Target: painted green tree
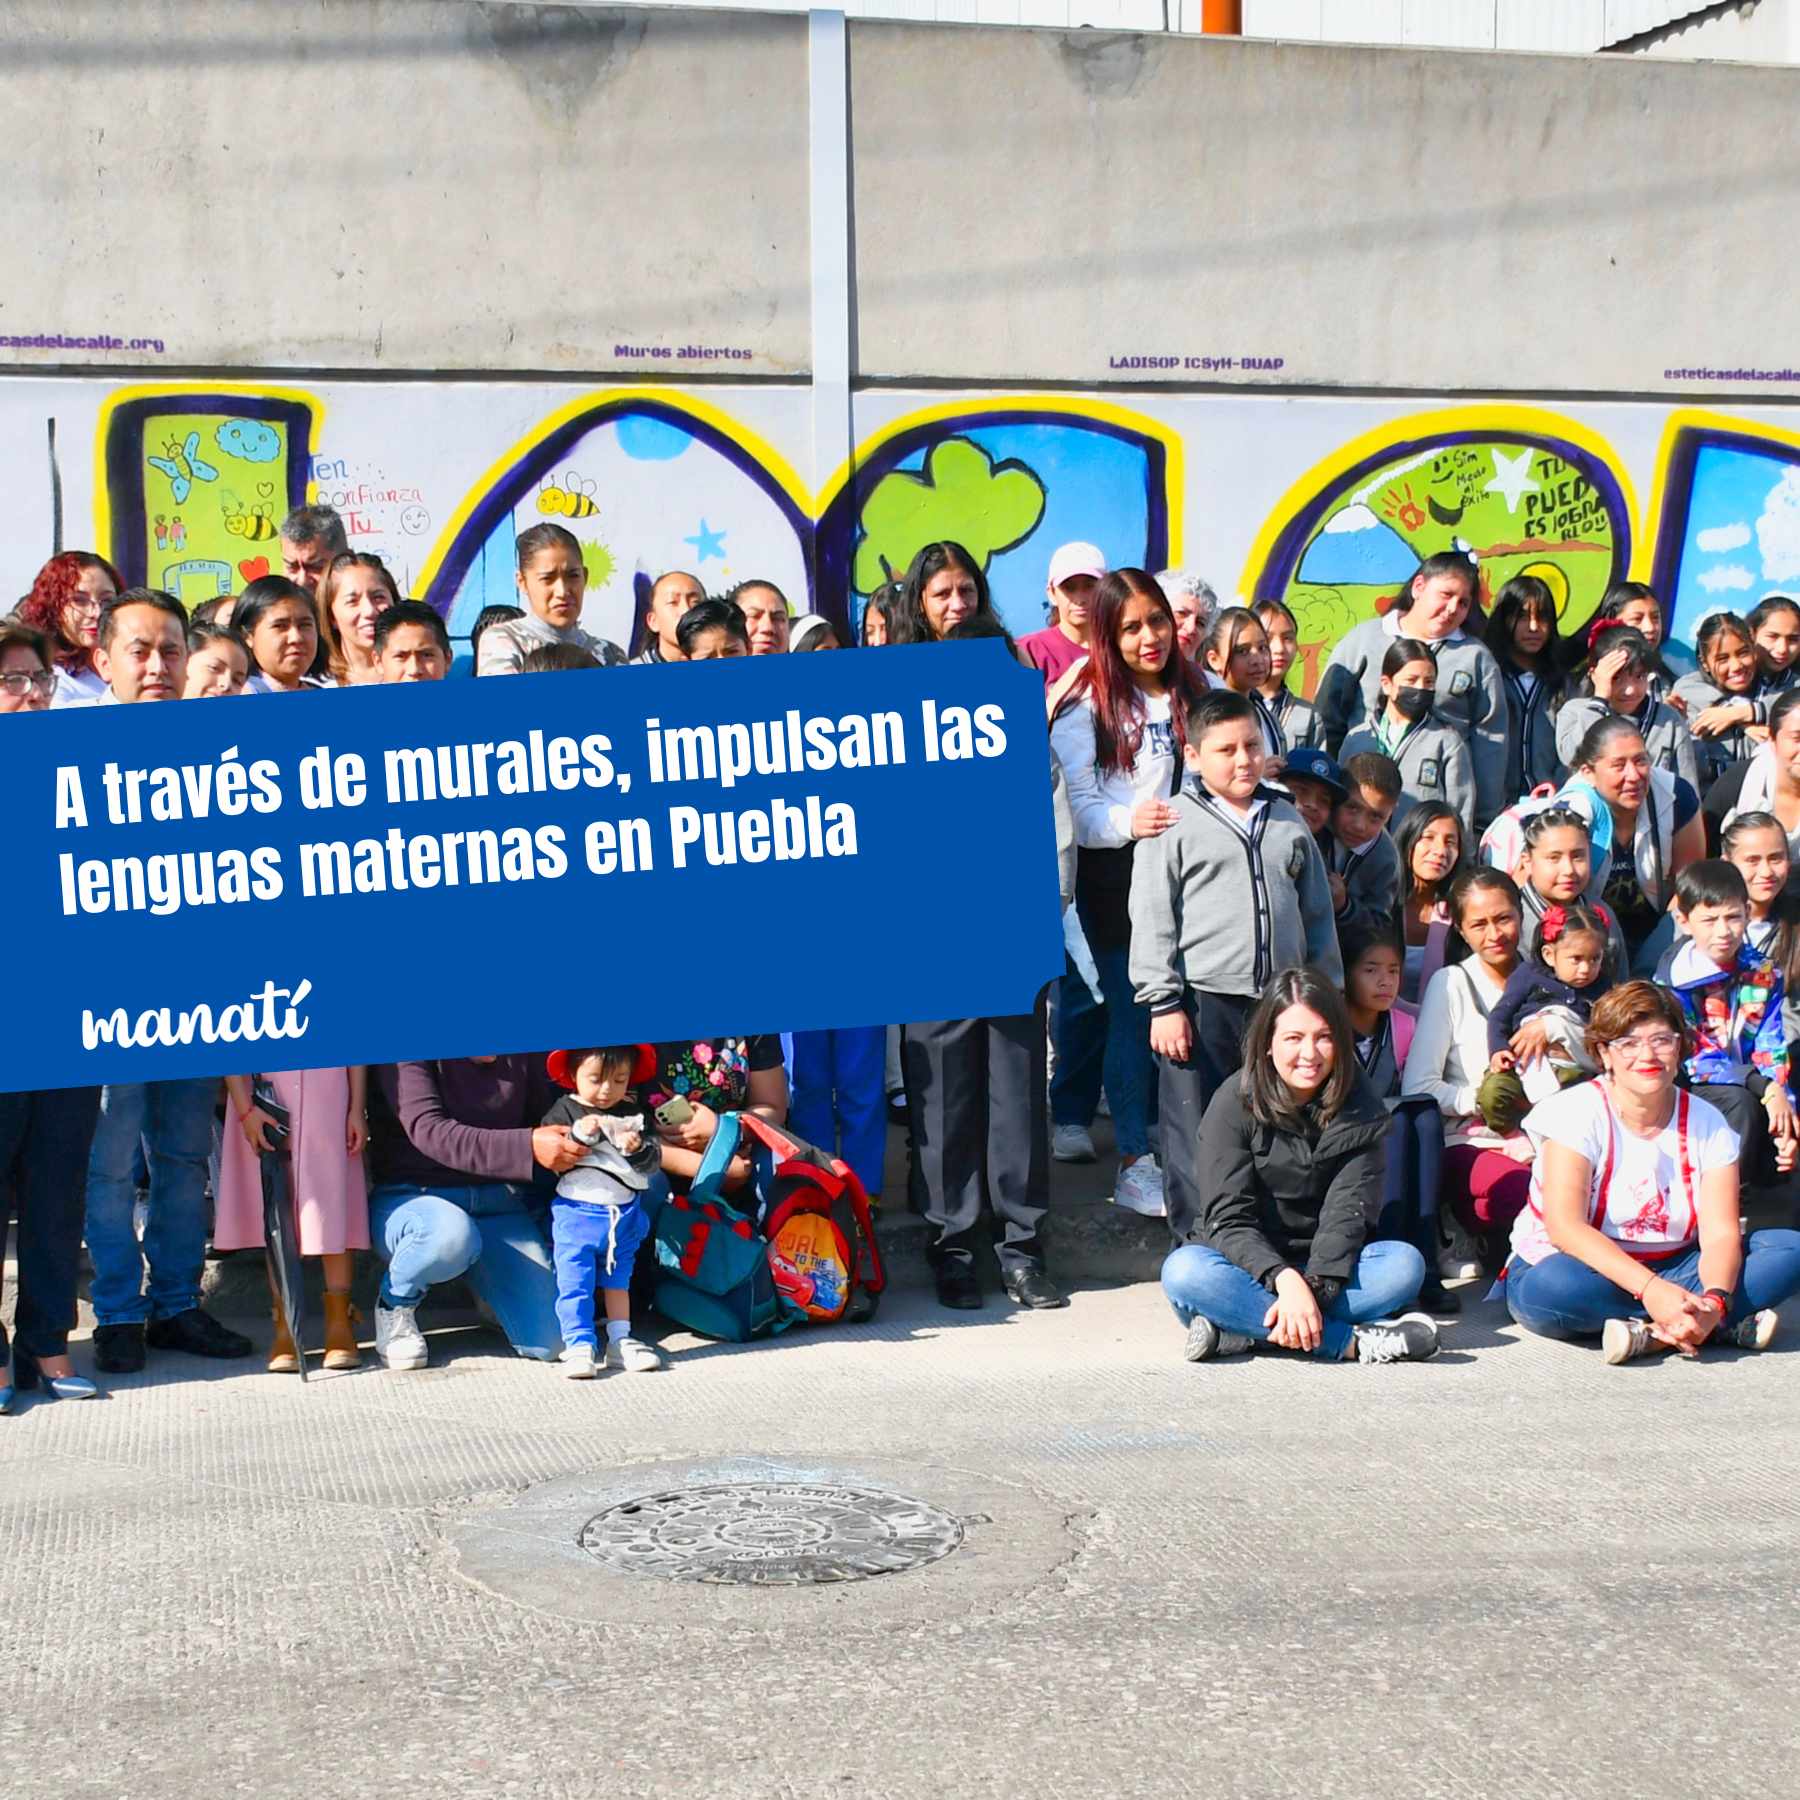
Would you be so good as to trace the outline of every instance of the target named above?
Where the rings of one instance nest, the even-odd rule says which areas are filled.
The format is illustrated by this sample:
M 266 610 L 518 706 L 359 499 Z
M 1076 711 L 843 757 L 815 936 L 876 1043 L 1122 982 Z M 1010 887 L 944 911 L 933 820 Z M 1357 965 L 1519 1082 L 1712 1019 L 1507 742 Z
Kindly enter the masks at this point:
M 1042 518 L 1046 499 L 1044 484 L 1032 470 L 1016 460 L 994 461 L 980 446 L 966 438 L 949 437 L 931 446 L 920 471 L 892 471 L 877 482 L 864 501 L 859 520 L 860 536 L 852 574 L 857 592 L 867 595 L 904 572 L 922 546 L 947 538 L 963 544 L 985 572 L 992 557 L 1026 540 Z

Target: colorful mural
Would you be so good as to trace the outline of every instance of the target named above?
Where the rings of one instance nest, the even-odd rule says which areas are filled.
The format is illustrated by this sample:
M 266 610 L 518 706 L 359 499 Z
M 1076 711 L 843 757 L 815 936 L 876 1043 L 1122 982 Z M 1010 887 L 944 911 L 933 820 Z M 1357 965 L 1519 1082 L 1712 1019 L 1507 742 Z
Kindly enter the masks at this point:
M 998 611 L 1015 634 L 1039 628 L 1045 619 L 1045 581 L 1050 554 L 1059 544 L 1079 538 L 1096 543 L 1113 566 L 1167 567 L 1178 549 L 1182 466 L 1178 438 L 1150 416 L 1105 402 L 1034 398 L 942 406 L 905 416 L 859 445 L 853 477 L 840 472 L 830 499 L 820 510 L 818 557 L 821 592 L 864 598 L 904 570 L 920 546 L 945 537 L 963 543 L 983 565 Z
M 240 589 L 250 580 L 279 568 L 277 529 L 281 517 L 305 498 L 321 408 L 310 394 L 229 385 L 198 392 L 165 385 L 119 390 L 102 410 L 98 433 L 97 541 L 128 581 L 166 588 L 188 604 Z
M 1800 594 L 1800 435 L 1709 413 L 1681 412 L 1669 419 L 1660 459 L 1652 584 L 1672 612 L 1674 632 L 1687 639 L 1707 615 L 1722 609 L 1745 613 L 1771 593 Z
M 1632 507 L 1626 478 L 1607 448 L 1575 422 L 1531 409 L 1495 407 L 1415 416 L 1347 445 L 1296 483 L 1258 540 L 1243 582 L 1246 594 L 1284 599 L 1300 626 L 1300 654 L 1290 681 L 1310 694 L 1331 647 L 1349 628 L 1383 610 L 1425 555 L 1459 547 L 1477 558 L 1484 605 L 1512 576 L 1526 572 L 1543 578 L 1555 594 L 1565 629 L 1579 626 L 1594 611 L 1610 582 L 1624 575 L 1630 559 Z
M 1586 620 L 1609 582 L 1627 573 L 1653 580 L 1683 638 L 1708 611 L 1800 585 L 1800 435 L 1777 408 L 1728 415 L 1637 403 L 1596 403 L 1579 416 L 1511 403 L 1419 409 L 1373 400 L 1159 395 L 1154 413 L 1093 395 L 978 395 L 920 404 L 924 396 L 859 395 L 856 453 L 815 488 L 781 447 L 810 441 L 810 397 L 804 387 L 689 390 L 635 384 L 595 390 L 524 384 L 332 384 L 316 392 L 243 382 L 134 384 L 0 381 L 0 490 L 8 499 L 0 546 L 20 587 L 56 541 L 96 544 L 131 578 L 169 586 L 190 602 L 240 587 L 279 560 L 275 529 L 287 508 L 310 498 L 338 507 L 357 546 L 379 550 L 409 590 L 437 604 L 460 639 L 485 604 L 513 600 L 513 537 L 527 526 L 554 519 L 577 534 L 591 571 L 586 624 L 628 643 L 649 581 L 666 568 L 687 567 L 715 593 L 752 574 L 776 580 L 795 602 L 846 620 L 928 540 L 955 537 L 980 559 L 1008 625 L 1021 633 L 1043 622 L 1045 566 L 1057 543 L 1088 537 L 1116 564 L 1193 566 L 1226 594 L 1283 596 L 1303 623 L 1296 685 L 1309 688 L 1339 635 L 1386 604 L 1423 554 L 1455 545 L 1475 554 L 1485 597 L 1522 570 L 1550 583 L 1569 629 Z M 91 490 L 68 449 L 93 444 Z M 1640 514 L 1632 473 L 1652 494 Z

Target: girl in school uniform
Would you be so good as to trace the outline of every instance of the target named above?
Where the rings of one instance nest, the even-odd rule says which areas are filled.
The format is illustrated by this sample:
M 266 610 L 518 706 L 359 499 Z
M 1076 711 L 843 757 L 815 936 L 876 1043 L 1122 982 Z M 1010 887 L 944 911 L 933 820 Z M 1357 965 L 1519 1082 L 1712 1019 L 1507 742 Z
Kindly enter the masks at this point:
M 1413 807 L 1426 800 L 1444 802 L 1456 813 L 1466 832 L 1472 833 L 1477 799 L 1472 757 L 1463 735 L 1435 712 L 1438 668 L 1428 644 L 1400 637 L 1383 654 L 1380 683 L 1382 707 L 1370 724 L 1350 731 L 1342 743 L 1345 758 L 1373 750 L 1390 758 L 1400 770 L 1402 789 L 1392 823 L 1401 825 Z
M 1290 744 L 1263 691 L 1269 682 L 1270 659 L 1267 634 L 1262 623 L 1251 610 L 1240 606 L 1221 609 L 1203 640 L 1203 661 L 1214 685 L 1245 696 L 1252 704 L 1268 758 L 1282 759 Z

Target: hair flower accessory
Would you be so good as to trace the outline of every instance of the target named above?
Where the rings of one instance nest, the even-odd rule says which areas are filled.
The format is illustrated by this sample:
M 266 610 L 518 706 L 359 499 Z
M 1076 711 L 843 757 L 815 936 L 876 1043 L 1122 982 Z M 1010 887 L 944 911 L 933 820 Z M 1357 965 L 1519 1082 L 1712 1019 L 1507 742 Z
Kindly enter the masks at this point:
M 1594 620 L 1587 631 L 1587 648 L 1590 659 L 1594 656 L 1595 646 L 1604 635 L 1612 631 L 1630 628 L 1625 620 L 1617 618 L 1607 618 Z
M 1540 932 L 1541 942 L 1546 945 L 1554 943 L 1565 927 L 1567 916 L 1565 908 L 1560 905 L 1553 905 L 1545 910 L 1541 923 Z

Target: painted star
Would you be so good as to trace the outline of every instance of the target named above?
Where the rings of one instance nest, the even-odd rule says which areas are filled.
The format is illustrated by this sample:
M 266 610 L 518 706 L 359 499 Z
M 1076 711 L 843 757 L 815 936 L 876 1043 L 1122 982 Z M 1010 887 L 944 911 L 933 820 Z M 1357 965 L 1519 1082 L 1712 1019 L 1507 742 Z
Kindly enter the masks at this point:
M 1540 486 L 1530 475 L 1533 452 L 1528 446 L 1512 458 L 1494 447 L 1490 452 L 1494 466 L 1494 478 L 1484 486 L 1483 492 L 1499 493 L 1505 500 L 1510 514 L 1516 516 L 1524 493 L 1538 491 Z
M 695 535 L 684 538 L 683 542 L 695 548 L 695 561 L 702 562 L 710 558 L 723 560 L 726 531 L 716 531 L 709 529 L 706 520 L 701 518 L 698 531 Z

